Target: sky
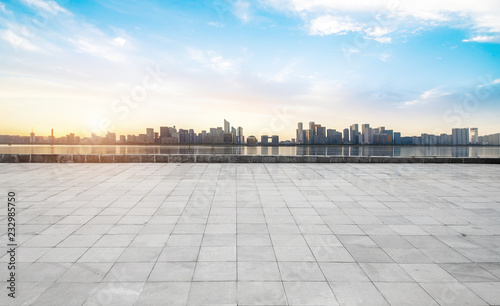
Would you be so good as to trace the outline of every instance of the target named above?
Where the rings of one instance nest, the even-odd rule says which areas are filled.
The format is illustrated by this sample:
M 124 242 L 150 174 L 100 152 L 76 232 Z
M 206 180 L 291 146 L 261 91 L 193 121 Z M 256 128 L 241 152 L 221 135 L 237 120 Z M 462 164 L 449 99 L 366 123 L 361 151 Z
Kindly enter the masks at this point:
M 0 134 L 28 135 L 32 128 L 37 135 L 49 135 L 52 127 L 57 137 L 72 132 L 81 136 L 114 132 L 120 135 L 145 133 L 147 127 L 173 126 L 199 131 L 222 125 L 225 118 L 235 127 L 243 126 L 245 136 L 278 135 L 283 139 L 295 137 L 296 123 L 313 121 L 329 128 L 341 130 L 355 123 L 401 131 L 403 136 L 450 133 L 453 127 L 478 127 L 480 136 L 500 132 L 500 3 L 496 0 L 351 0 L 292 0 L 120 1 L 116 0 L 60 1 L 34 0 L 0 1 Z

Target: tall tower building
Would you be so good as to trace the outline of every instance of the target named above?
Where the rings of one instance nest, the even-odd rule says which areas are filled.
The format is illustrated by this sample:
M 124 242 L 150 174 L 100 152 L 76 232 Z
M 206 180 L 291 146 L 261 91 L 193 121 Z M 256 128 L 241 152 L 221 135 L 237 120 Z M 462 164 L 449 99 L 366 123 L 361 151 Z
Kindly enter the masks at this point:
M 346 127 L 343 131 L 343 142 L 344 144 L 348 144 L 350 141 L 349 133 L 349 129 L 347 128 Z
M 353 144 L 359 144 L 359 129 L 358 124 L 352 124 L 350 128 L 350 143 Z
M 147 128 L 146 130 L 146 134 L 147 138 L 146 142 L 152 144 L 150 143 L 154 143 L 154 129 L 152 128 Z
M 298 145 L 299 144 L 303 144 L 304 142 L 303 124 L 302 122 L 298 122 L 298 127 L 296 133 L 296 137 Z
M 33 127 L 32 130 L 30 134 L 30 143 L 35 143 L 35 133 L 33 131 Z
M 471 140 L 470 139 L 471 144 L 477 144 L 479 143 L 478 132 L 478 128 L 470 128 L 470 132 Z
M 362 139 L 360 142 L 363 144 L 369 144 L 370 142 L 370 136 L 371 132 L 370 125 L 368 124 L 362 124 Z
M 224 132 L 225 134 L 229 134 L 231 131 L 230 127 L 230 123 L 225 119 L 224 120 Z
M 237 128 L 237 143 L 240 144 L 244 144 L 244 140 L 243 129 L 241 126 Z

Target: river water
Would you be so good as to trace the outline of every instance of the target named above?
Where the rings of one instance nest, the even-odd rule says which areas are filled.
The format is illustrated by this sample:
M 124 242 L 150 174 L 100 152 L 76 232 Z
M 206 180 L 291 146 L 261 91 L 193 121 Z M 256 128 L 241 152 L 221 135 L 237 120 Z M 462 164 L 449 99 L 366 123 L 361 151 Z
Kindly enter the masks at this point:
M 332 146 L 281 146 L 277 147 L 249 146 L 234 146 L 178 145 L 161 146 L 157 145 L 56 145 L 0 145 L 0 154 L 213 154 L 258 155 L 311 155 L 334 156 L 393 156 L 410 157 L 414 156 L 425 157 L 435 156 L 440 157 L 500 157 L 500 146 L 377 146 L 344 146 L 340 145 Z

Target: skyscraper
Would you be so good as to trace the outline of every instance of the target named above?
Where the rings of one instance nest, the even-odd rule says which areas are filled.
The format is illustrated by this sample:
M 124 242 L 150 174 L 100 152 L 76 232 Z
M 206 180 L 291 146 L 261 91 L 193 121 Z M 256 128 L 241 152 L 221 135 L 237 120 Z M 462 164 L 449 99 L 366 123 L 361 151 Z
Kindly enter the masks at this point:
M 371 129 L 369 124 L 362 124 L 362 138 L 360 141 L 360 143 L 364 144 L 368 144 L 371 143 L 370 139 Z
M 343 131 L 343 143 L 346 144 L 350 142 L 349 131 L 348 127 L 347 129 L 346 127 Z
M 148 128 L 146 129 L 147 141 L 145 141 L 149 144 L 155 143 L 154 142 L 154 129 L 152 128 Z
M 452 144 L 455 145 L 465 145 L 469 144 L 469 129 L 467 128 L 453 128 L 452 131 Z
M 479 143 L 478 132 L 478 128 L 470 128 L 471 144 L 477 144 Z
M 244 144 L 244 140 L 243 129 L 241 126 L 237 128 L 237 143 L 240 144 Z
M 359 144 L 359 131 L 358 124 L 352 124 L 350 128 L 350 143 L 353 144 Z
M 225 119 L 224 120 L 224 132 L 225 134 L 229 134 L 231 131 L 230 127 L 230 123 Z
M 296 135 L 297 143 L 299 144 L 303 144 L 304 142 L 303 128 L 303 124 L 302 122 L 298 122 L 298 127 L 296 131 Z

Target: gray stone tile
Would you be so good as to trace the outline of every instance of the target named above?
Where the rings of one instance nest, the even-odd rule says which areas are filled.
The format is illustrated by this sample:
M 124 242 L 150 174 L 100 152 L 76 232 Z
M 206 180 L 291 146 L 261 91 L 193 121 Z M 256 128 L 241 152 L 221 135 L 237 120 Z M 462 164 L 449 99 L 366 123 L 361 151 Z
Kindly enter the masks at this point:
M 360 263 L 361 267 L 368 276 L 372 282 L 412 282 L 413 280 L 398 264 L 390 263 Z
M 237 247 L 237 258 L 238 262 L 257 262 L 272 261 L 276 261 L 276 257 L 274 251 L 272 247 Z
M 100 283 L 98 287 L 92 290 L 84 306 L 111 305 L 117 306 L 128 305 L 135 305 L 144 285 L 144 282 L 109 282 L 107 283 Z
M 162 250 L 162 247 L 127 247 L 121 255 L 117 261 L 118 262 L 156 262 Z
M 477 264 L 471 263 L 459 263 L 455 264 L 440 264 L 440 266 L 460 282 L 490 282 L 499 281 L 499 279 L 490 273 L 487 267 L 484 268 Z
M 420 284 L 423 288 L 429 294 L 441 305 L 488 305 L 487 303 L 462 284 L 460 283 L 446 283 L 440 282 L 438 283 L 422 283 Z
M 364 262 L 370 263 L 381 262 L 393 262 L 393 260 L 385 253 L 383 249 L 376 247 L 349 247 L 348 245 L 347 249 L 353 258 L 359 263 Z
M 123 252 L 124 252 L 125 248 L 91 248 L 77 260 L 80 262 L 116 262 Z
M 200 247 L 165 247 L 159 257 L 157 261 L 197 261 Z
M 162 281 L 169 281 L 188 282 L 193 280 L 193 276 L 196 262 L 157 262 L 154 267 L 147 281 L 153 282 Z
M 457 282 L 457 280 L 447 272 L 438 265 L 436 264 L 400 264 L 401 268 L 405 270 L 415 281 L 420 283 L 427 282 L 439 282 L 437 281 L 446 282 Z
M 137 300 L 136 305 L 156 305 L 159 303 L 163 305 L 186 305 L 188 300 L 191 284 L 190 282 L 147 282 L 144 286 Z
M 19 273 L 19 278 L 23 280 L 23 282 L 36 282 L 40 283 L 43 282 L 47 283 L 54 282 L 71 266 L 71 263 L 33 263 Z
M 280 262 L 278 263 L 281 276 L 283 281 L 324 281 L 325 279 L 321 270 L 316 262 Z
M 193 281 L 236 281 L 237 277 L 236 262 L 197 262 L 194 274 Z
M 348 251 L 343 247 L 318 246 L 314 247 L 310 247 L 313 253 L 315 258 L 318 262 L 355 262 L 355 261 Z
M 130 282 L 134 281 L 139 282 L 145 282 L 150 274 L 151 271 L 155 263 L 115 263 L 103 280 L 105 282 Z
M 500 305 L 500 282 L 478 282 L 470 283 L 468 282 L 463 284 L 470 289 L 478 296 L 489 304 L 492 305 Z
M 237 289 L 236 282 L 193 282 L 191 285 L 191 289 L 189 293 L 188 305 L 237 305 Z
M 285 290 L 289 305 L 339 305 L 329 285 L 325 282 L 283 282 Z
M 281 275 L 277 263 L 273 261 L 267 262 L 243 262 L 239 261 L 237 265 L 238 271 L 238 281 L 281 281 Z
M 274 247 L 274 252 L 275 250 L 277 260 L 280 261 L 313 261 L 315 260 L 313 255 L 311 251 L 308 247 Z
M 61 282 L 89 282 L 96 283 L 101 282 L 113 265 L 113 263 L 75 263 L 56 281 Z
M 380 282 L 376 282 L 375 285 L 390 305 L 413 305 L 418 306 L 422 305 L 437 306 L 440 305 L 416 283 L 400 283 Z
M 236 246 L 229 247 L 225 246 L 213 247 L 205 247 L 201 246 L 198 261 L 236 261 Z
M 50 306 L 55 305 L 82 305 L 87 299 L 89 295 L 98 285 L 98 283 L 55 283 L 50 287 L 36 299 L 33 303 L 35 305 L 46 305 Z
M 351 282 L 342 281 L 338 282 L 330 282 L 330 285 L 333 290 L 334 294 L 340 305 L 360 305 L 387 306 L 389 305 L 382 295 L 378 290 L 372 283 L 368 282 Z
M 326 277 L 327 281 L 332 282 L 366 282 L 370 281 L 365 272 L 361 269 L 357 263 L 339 263 L 321 262 L 320 265 L 322 271 Z
M 254 282 L 238 282 L 237 289 L 237 297 L 238 305 L 287 305 L 286 298 L 284 288 L 282 282 L 260 282 L 256 281 Z

